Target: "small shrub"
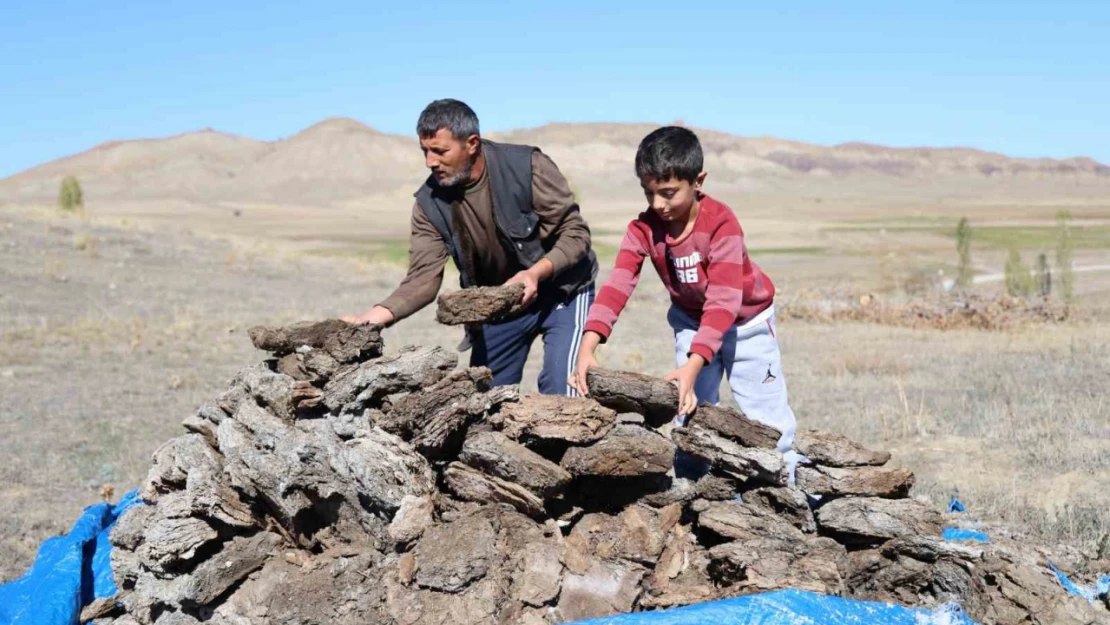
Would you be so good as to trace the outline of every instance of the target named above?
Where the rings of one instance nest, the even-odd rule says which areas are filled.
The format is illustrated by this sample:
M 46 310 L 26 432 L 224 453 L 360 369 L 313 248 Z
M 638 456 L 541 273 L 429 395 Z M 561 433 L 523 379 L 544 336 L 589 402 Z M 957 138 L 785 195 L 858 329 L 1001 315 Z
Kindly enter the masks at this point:
M 67 176 L 62 180 L 59 192 L 59 207 L 63 210 L 69 212 L 76 212 L 83 209 L 83 193 L 80 185 L 77 179 L 73 176 Z
M 1005 266 L 1004 275 L 1007 294 L 1013 297 L 1027 297 L 1032 293 L 1034 281 L 1029 268 L 1022 259 L 1019 251 L 1015 248 L 1010 248 Z
M 1075 244 L 1072 235 L 1070 225 L 1071 213 L 1067 210 L 1060 210 L 1056 216 L 1057 231 L 1056 236 L 1056 262 L 1059 279 L 1060 292 L 1065 303 L 1070 305 L 1074 300 L 1074 288 L 1075 280 L 1073 268 L 1073 256 Z
M 972 233 L 970 223 L 966 217 L 962 217 L 958 224 L 956 234 L 956 241 L 959 258 L 957 277 L 955 283 L 957 287 L 964 288 L 971 286 L 973 278 L 973 271 L 971 265 L 970 248 Z
M 1043 297 L 1049 297 L 1052 289 L 1052 276 L 1051 269 L 1048 262 L 1046 254 L 1042 252 L 1038 257 L 1036 269 L 1036 281 L 1039 294 Z
M 918 296 L 923 295 L 931 290 L 935 289 L 938 282 L 938 275 L 934 269 L 918 267 L 911 270 L 903 277 L 901 287 L 905 294 L 912 296 Z

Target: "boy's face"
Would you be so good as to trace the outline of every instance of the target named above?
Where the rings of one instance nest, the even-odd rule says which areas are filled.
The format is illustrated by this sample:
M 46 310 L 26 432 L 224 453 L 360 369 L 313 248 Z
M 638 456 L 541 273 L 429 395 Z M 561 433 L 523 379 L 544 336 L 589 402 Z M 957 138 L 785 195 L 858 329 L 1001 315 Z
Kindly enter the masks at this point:
M 693 183 L 673 177 L 666 180 L 647 177 L 641 178 L 641 184 L 650 208 L 660 216 L 665 222 L 682 221 L 687 219 L 697 199 L 697 194 L 706 177 L 706 172 L 702 171 L 695 179 Z

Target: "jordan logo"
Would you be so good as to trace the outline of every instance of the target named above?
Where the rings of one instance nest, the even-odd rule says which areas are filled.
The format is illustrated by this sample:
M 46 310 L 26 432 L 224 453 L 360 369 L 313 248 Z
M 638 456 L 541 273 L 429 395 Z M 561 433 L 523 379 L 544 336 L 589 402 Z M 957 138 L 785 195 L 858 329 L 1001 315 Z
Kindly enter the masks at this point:
M 772 374 L 771 369 L 770 364 L 768 367 L 766 376 L 762 384 L 769 384 L 774 382 L 778 378 Z

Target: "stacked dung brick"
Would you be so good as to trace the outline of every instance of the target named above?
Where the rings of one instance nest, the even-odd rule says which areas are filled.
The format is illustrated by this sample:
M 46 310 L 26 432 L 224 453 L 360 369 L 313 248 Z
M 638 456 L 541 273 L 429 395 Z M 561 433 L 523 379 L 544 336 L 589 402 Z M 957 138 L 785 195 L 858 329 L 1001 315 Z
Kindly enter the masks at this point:
M 785 587 L 927 607 L 955 599 L 983 623 L 1091 623 L 1107 614 L 1059 591 L 1039 555 L 1016 539 L 972 547 L 942 541 L 942 514 L 908 495 L 914 476 L 887 463 L 890 457 L 828 432 L 799 432 L 797 447 L 809 460 L 790 487 L 782 456 L 773 449 L 780 433 L 730 410 L 702 405 L 683 428 L 667 429 L 678 399 L 671 384 L 633 373 L 592 370 L 590 398 L 519 395 L 516 387 L 493 387 L 487 368 L 458 369 L 456 356 L 439 348 L 411 347 L 386 355 L 378 328 L 331 321 L 251 330 L 252 341 L 271 357 L 236 374 L 225 391 L 184 422 L 186 433 L 158 448 L 141 494 L 145 504 L 126 513 L 112 533 L 112 562 L 121 595 L 85 614 L 101 625 L 280 624 L 540 624 L 676 606 Z M 710 471 L 696 480 L 674 477 L 677 449 L 705 462 Z

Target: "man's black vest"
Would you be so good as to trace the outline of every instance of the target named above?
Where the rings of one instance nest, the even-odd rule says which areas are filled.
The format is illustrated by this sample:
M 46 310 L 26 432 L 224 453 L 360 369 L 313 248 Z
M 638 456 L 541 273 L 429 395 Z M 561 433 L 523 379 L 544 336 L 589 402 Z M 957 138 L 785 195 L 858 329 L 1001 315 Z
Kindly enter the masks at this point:
M 531 154 L 538 149 L 532 146 L 497 143 L 482 139 L 482 147 L 491 193 L 495 222 L 501 237 L 511 249 L 521 267 L 529 268 L 544 257 L 553 242 L 540 241 L 538 229 L 539 216 L 533 210 Z M 430 175 L 415 195 L 418 204 L 444 240 L 449 253 L 460 273 L 461 287 L 466 288 L 476 284 L 461 261 L 460 254 L 462 248 L 458 232 L 452 228 L 452 200 L 457 198 L 457 191 L 441 188 Z M 562 296 L 569 296 L 593 281 L 597 272 L 596 258 L 591 248 L 587 256 L 548 283 L 541 284 L 541 293 L 552 287 Z

